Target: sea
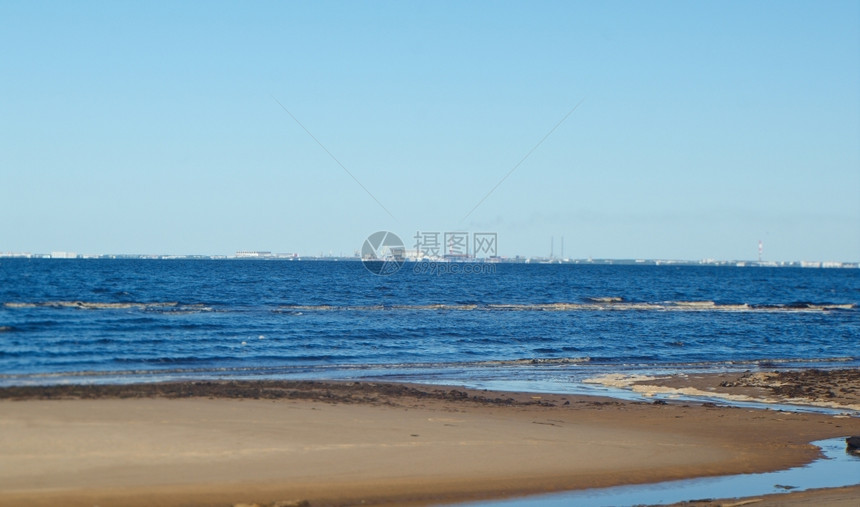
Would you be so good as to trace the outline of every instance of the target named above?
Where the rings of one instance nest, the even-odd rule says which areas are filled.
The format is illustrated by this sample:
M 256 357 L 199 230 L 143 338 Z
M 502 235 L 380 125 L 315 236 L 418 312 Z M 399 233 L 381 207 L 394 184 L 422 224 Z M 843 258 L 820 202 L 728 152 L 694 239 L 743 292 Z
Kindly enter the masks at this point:
M 148 382 L 218 379 L 318 379 L 394 381 L 465 385 L 477 388 L 586 393 L 602 388 L 584 381 L 608 373 L 638 374 L 741 371 L 761 369 L 860 367 L 860 270 L 714 266 L 552 264 L 494 264 L 451 267 L 408 262 L 387 276 L 374 274 L 357 261 L 91 259 L 0 259 L 0 386 Z

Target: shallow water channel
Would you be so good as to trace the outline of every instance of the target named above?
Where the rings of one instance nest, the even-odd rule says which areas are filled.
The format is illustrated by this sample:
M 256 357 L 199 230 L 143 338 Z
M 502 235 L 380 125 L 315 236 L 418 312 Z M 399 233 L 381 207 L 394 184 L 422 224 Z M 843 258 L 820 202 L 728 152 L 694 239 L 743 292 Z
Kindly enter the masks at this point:
M 805 466 L 767 473 L 747 474 L 669 481 L 658 483 L 609 487 L 532 496 L 521 498 L 470 503 L 464 505 L 487 507 L 559 507 L 572 505 L 588 507 L 647 505 L 670 504 L 684 501 L 756 496 L 812 489 L 841 487 L 860 484 L 860 456 L 846 452 L 845 438 L 835 438 L 811 442 L 822 449 L 824 456 Z

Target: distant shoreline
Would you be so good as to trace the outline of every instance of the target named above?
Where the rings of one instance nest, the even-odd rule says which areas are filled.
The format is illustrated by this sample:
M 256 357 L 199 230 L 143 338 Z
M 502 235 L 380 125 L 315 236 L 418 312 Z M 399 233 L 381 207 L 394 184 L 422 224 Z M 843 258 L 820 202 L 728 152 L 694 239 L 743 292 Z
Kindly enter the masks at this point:
M 522 256 L 482 258 L 462 257 L 453 257 L 425 258 L 419 259 L 407 258 L 404 262 L 411 263 L 431 262 L 436 263 L 480 263 L 503 264 L 539 264 L 615 266 L 684 266 L 707 267 L 750 267 L 773 268 L 835 269 L 860 269 L 860 261 L 768 261 L 746 260 L 715 260 L 711 259 L 699 260 L 659 259 L 622 259 L 606 258 L 588 259 L 533 257 Z M 239 261 L 340 262 L 360 262 L 362 258 L 354 256 L 305 256 L 294 254 L 275 254 L 258 256 L 138 254 L 79 254 L 62 252 L 58 255 L 50 254 L 0 252 L 0 261 L 9 259 L 54 260 L 194 260 Z

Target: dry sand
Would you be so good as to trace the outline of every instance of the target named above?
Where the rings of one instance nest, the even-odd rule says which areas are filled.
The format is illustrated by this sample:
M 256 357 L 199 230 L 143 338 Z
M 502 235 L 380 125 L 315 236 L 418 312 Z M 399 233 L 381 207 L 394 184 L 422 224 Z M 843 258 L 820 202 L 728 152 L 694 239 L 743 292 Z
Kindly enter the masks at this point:
M 20 388 L 0 390 L 0 505 L 230 505 L 241 502 L 267 504 L 285 500 L 307 500 L 312 505 L 378 504 L 417 505 L 713 475 L 774 470 L 802 464 L 818 456 L 813 440 L 860 433 L 860 419 L 684 404 L 646 404 L 587 397 L 486 392 L 435 386 L 411 386 L 394 384 L 286 382 L 231 382 L 92 387 Z

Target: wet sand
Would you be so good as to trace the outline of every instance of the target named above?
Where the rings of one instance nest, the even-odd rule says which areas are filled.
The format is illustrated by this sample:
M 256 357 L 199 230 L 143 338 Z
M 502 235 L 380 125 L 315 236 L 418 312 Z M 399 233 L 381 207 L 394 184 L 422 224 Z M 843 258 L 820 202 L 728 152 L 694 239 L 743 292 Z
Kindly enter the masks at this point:
M 743 506 L 760 507 L 797 507 L 810 505 L 832 507 L 857 507 L 860 496 L 860 486 L 853 487 L 822 489 L 799 492 L 775 494 L 740 499 L 735 498 L 675 504 L 671 507 L 739 507 Z
M 780 370 L 737 373 L 725 373 L 653 376 L 607 375 L 588 380 L 589 382 L 629 389 L 647 396 L 657 395 L 702 396 L 721 398 L 731 401 L 755 401 L 764 403 L 802 405 L 860 411 L 860 369 L 844 369 L 822 370 L 806 369 L 802 370 Z
M 0 389 L 0 505 L 225 505 L 307 500 L 312 505 L 382 504 L 421 505 L 714 475 L 767 471 L 804 464 L 819 455 L 809 441 L 860 433 L 860 419 L 709 406 L 695 403 L 661 404 L 626 402 L 603 398 L 478 391 L 448 387 L 394 384 L 327 382 L 190 382 L 120 386 L 73 386 Z

